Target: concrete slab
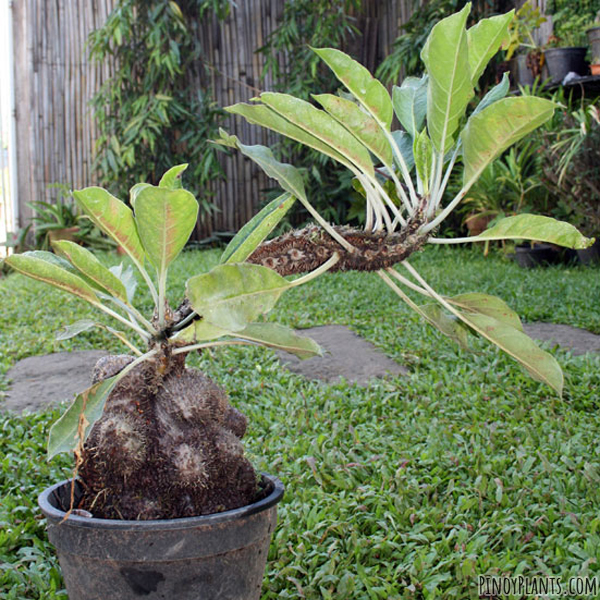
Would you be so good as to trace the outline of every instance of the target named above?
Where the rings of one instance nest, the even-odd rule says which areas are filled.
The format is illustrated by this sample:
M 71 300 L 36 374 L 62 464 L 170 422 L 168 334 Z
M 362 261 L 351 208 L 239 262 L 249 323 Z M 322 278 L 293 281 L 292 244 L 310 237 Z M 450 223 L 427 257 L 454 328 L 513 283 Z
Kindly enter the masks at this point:
M 93 367 L 99 358 L 106 355 L 106 351 L 76 351 L 55 353 L 49 355 L 29 357 L 20 361 L 8 371 L 9 388 L 5 402 L 0 404 L 0 409 L 9 410 L 16 412 L 31 411 L 42 409 L 65 400 L 72 400 L 75 395 L 90 386 Z
M 325 352 L 324 356 L 301 360 L 295 356 L 281 351 L 277 352 L 280 361 L 292 371 L 308 378 L 332 383 L 338 381 L 340 377 L 363 386 L 368 384 L 369 380 L 374 377 L 383 377 L 387 375 L 399 375 L 408 373 L 407 369 L 391 359 L 369 342 L 358 336 L 345 326 L 337 325 L 329 325 L 297 331 L 301 335 L 312 338 L 324 348 Z
M 570 351 L 575 355 L 580 355 L 590 352 L 600 352 L 600 336 L 583 329 L 561 324 L 536 322 L 524 324 L 524 331 L 531 337 L 536 340 L 545 341 L 557 344 L 563 348 Z

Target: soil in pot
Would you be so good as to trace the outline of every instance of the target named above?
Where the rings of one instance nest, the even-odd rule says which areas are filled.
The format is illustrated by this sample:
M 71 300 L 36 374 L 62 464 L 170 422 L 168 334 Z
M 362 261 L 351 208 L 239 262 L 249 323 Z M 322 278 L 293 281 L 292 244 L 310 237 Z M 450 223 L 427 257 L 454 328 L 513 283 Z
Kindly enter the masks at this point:
M 71 482 L 66 481 L 49 488 L 40 495 L 38 502 L 48 522 L 48 533 L 51 543 L 56 547 L 70 600 L 103 600 L 113 598 L 121 600 L 137 600 L 141 597 L 151 600 L 198 600 L 203 599 L 236 600 L 259 600 L 271 535 L 276 525 L 276 505 L 283 497 L 283 485 L 275 478 L 263 474 L 261 484 L 263 498 L 247 506 L 217 514 L 171 520 L 136 521 L 90 518 L 73 514 L 64 519 L 70 504 Z M 80 485 L 76 485 L 76 502 L 83 491 Z
M 588 49 L 584 47 L 569 47 L 567 48 L 550 48 L 545 51 L 545 57 L 552 84 L 560 84 L 569 72 L 574 72 L 582 76 L 588 73 L 588 67 L 585 58 Z

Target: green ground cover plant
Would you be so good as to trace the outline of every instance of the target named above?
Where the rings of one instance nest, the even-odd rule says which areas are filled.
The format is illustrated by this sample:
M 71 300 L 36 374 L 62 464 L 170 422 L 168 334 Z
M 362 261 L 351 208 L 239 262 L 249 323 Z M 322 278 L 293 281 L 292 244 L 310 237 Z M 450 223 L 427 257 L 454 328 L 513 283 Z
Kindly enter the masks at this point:
M 278 473 L 287 486 L 263 588 L 263 598 L 343 598 L 362 600 L 412 598 L 476 598 L 476 574 L 599 575 L 600 544 L 598 511 L 600 471 L 598 392 L 600 388 L 600 357 L 591 354 L 577 357 L 546 345 L 564 367 L 567 380 L 562 401 L 548 387 L 531 380 L 500 352 L 466 354 L 431 328 L 424 328 L 415 312 L 395 302 L 393 294 L 374 273 L 329 274 L 290 292 L 274 311 L 273 318 L 292 327 L 305 327 L 335 322 L 345 324 L 409 367 L 411 374 L 361 387 L 342 382 L 330 385 L 308 381 L 281 368 L 272 350 L 256 348 L 216 350 L 192 361 L 227 388 L 232 403 L 250 417 L 245 447 L 256 467 Z M 28 600 L 67 598 L 35 501 L 36 494 L 49 484 L 71 475 L 72 461 L 63 454 L 49 463 L 42 460 L 48 428 L 63 410 L 55 409 L 30 416 L 0 415 L 0 599 Z M 600 307 L 590 300 L 600 293 L 598 268 L 555 267 L 524 272 L 497 254 L 484 258 L 475 250 L 431 247 L 414 258 L 414 265 L 442 292 L 482 291 L 503 296 L 525 319 L 569 323 L 600 333 Z M 6 370 L 22 357 L 72 348 L 122 351 L 118 341 L 104 331 L 91 331 L 57 345 L 54 330 L 95 314 L 85 303 L 16 274 L 0 281 L 0 387 L 6 389 Z M 207 271 L 218 263 L 219 252 L 186 252 L 173 264 L 170 296 L 179 298 L 188 273 Z M 474 266 L 463 278 L 451 282 L 439 273 L 453 273 L 467 261 Z M 30 307 L 42 305 L 54 315 L 52 321 Z M 116 257 L 103 255 L 104 264 L 116 264 Z M 141 305 L 151 306 L 151 297 L 140 296 Z

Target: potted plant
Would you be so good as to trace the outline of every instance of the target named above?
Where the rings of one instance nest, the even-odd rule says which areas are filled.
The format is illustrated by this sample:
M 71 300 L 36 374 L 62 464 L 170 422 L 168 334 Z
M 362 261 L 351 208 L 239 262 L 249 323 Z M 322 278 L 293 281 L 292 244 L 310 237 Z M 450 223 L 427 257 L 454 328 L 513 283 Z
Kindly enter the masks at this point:
M 99 187 L 75 192 L 76 201 L 93 222 L 123 247 L 154 298 L 154 314 L 144 315 L 135 305 L 135 281 L 131 268 L 106 269 L 90 252 L 68 241 L 54 243 L 58 255 L 37 252 L 9 257 L 7 263 L 20 272 L 74 294 L 115 318 L 136 336 L 138 342 L 111 328 L 134 355 L 104 358 L 95 368 L 95 383 L 80 395 L 50 431 L 49 453 L 74 452 L 78 479 L 46 489 L 39 501 L 48 518 L 50 539 L 57 545 L 71 600 L 112 597 L 257 599 L 281 485 L 270 476 L 256 477 L 240 446 L 246 419 L 228 404 L 224 391 L 200 372 L 184 367 L 185 355 L 215 345 L 264 343 L 306 356 L 320 351 L 315 343 L 280 326 L 259 320 L 285 291 L 329 271 L 373 270 L 430 324 L 465 346 L 470 333 L 486 338 L 517 360 L 532 376 L 562 393 L 563 377 L 558 363 L 524 334 L 518 316 L 497 298 L 476 293 L 450 297 L 439 295 L 408 262 L 408 257 L 425 245 L 503 239 L 538 239 L 581 248 L 591 243 L 572 226 L 542 216 L 520 215 L 502 220 L 479 236 L 461 240 L 436 238 L 437 226 L 454 210 L 489 163 L 505 149 L 552 116 L 554 103 L 534 97 L 506 98 L 508 80 L 491 90 L 462 124 L 480 74 L 505 37 L 512 13 L 487 19 L 466 31 L 469 6 L 434 26 L 422 55 L 428 74 L 420 79 L 408 78 L 392 95 L 362 66 L 337 49 L 315 49 L 355 99 L 325 94 L 314 97 L 326 110 L 284 94 L 263 93 L 256 103 L 235 105 L 228 110 L 307 144 L 350 168 L 366 194 L 365 229 L 331 226 L 315 211 L 306 195 L 299 170 L 276 160 L 268 147 L 246 145 L 222 131 L 219 143 L 235 147 L 261 165 L 284 188 L 284 194 L 267 206 L 232 239 L 214 270 L 188 279 L 185 300 L 175 309 L 166 304 L 167 269 L 187 241 L 196 221 L 197 201 L 181 187 L 182 164 L 167 172 L 157 187 L 140 183 L 131 190 L 131 208 Z M 297 198 L 314 217 L 316 224 L 265 242 L 266 236 Z M 460 153 L 464 162 L 463 186 L 452 201 L 442 207 L 442 193 Z M 64 335 L 74 335 L 95 325 L 89 321 L 74 324 Z M 405 131 L 390 131 L 394 111 Z M 421 306 L 408 295 L 413 292 L 425 298 Z M 291 282 L 284 276 L 302 274 Z M 372 156 L 381 164 L 376 171 Z
M 549 38 L 544 50 L 545 58 L 552 84 L 560 84 L 569 73 L 575 73 L 580 76 L 588 74 L 588 65 L 585 59 L 587 53 L 585 27 L 586 16 L 578 14 L 569 9 L 565 9 L 554 15 L 554 33 Z
M 586 31 L 587 36 L 590 48 L 591 58 L 591 63 L 590 67 L 592 75 L 600 75 L 600 11 L 599 11 L 594 22 L 594 25 Z
M 542 77 L 545 60 L 542 45 L 536 40 L 535 31 L 548 20 L 542 15 L 539 7 L 534 7 L 528 0 L 518 9 L 509 25 L 509 35 L 506 45 L 506 59 L 510 66 L 511 78 L 514 84 L 521 86 L 531 86 L 537 77 Z

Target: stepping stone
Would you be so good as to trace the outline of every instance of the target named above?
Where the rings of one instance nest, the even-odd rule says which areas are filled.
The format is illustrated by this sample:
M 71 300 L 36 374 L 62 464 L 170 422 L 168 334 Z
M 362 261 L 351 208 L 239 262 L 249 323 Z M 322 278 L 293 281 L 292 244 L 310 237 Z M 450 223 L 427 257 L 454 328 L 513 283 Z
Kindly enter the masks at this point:
M 600 352 L 600 336 L 592 333 L 584 329 L 573 327 L 568 325 L 538 322 L 539 323 L 528 323 L 524 324 L 524 329 L 527 334 L 534 339 L 554 343 L 560 346 L 564 349 L 569 350 L 575 355 L 581 355 L 590 352 Z
M 335 383 L 342 377 L 348 381 L 366 386 L 371 378 L 406 374 L 408 370 L 391 359 L 369 342 L 358 336 L 345 326 L 337 325 L 329 325 L 297 331 L 299 334 L 314 339 L 325 351 L 323 358 L 319 356 L 304 360 L 283 351 L 277 352 L 280 361 L 292 371 L 311 379 L 315 379 L 330 383 Z
M 99 358 L 106 355 L 106 351 L 77 351 L 56 353 L 48 355 L 29 357 L 20 361 L 8 371 L 7 376 L 10 385 L 7 396 L 4 402 L 0 404 L 0 409 L 7 409 L 15 412 L 34 411 L 42 409 L 65 400 L 71 401 L 76 394 L 88 388 L 91 384 L 93 367 Z

